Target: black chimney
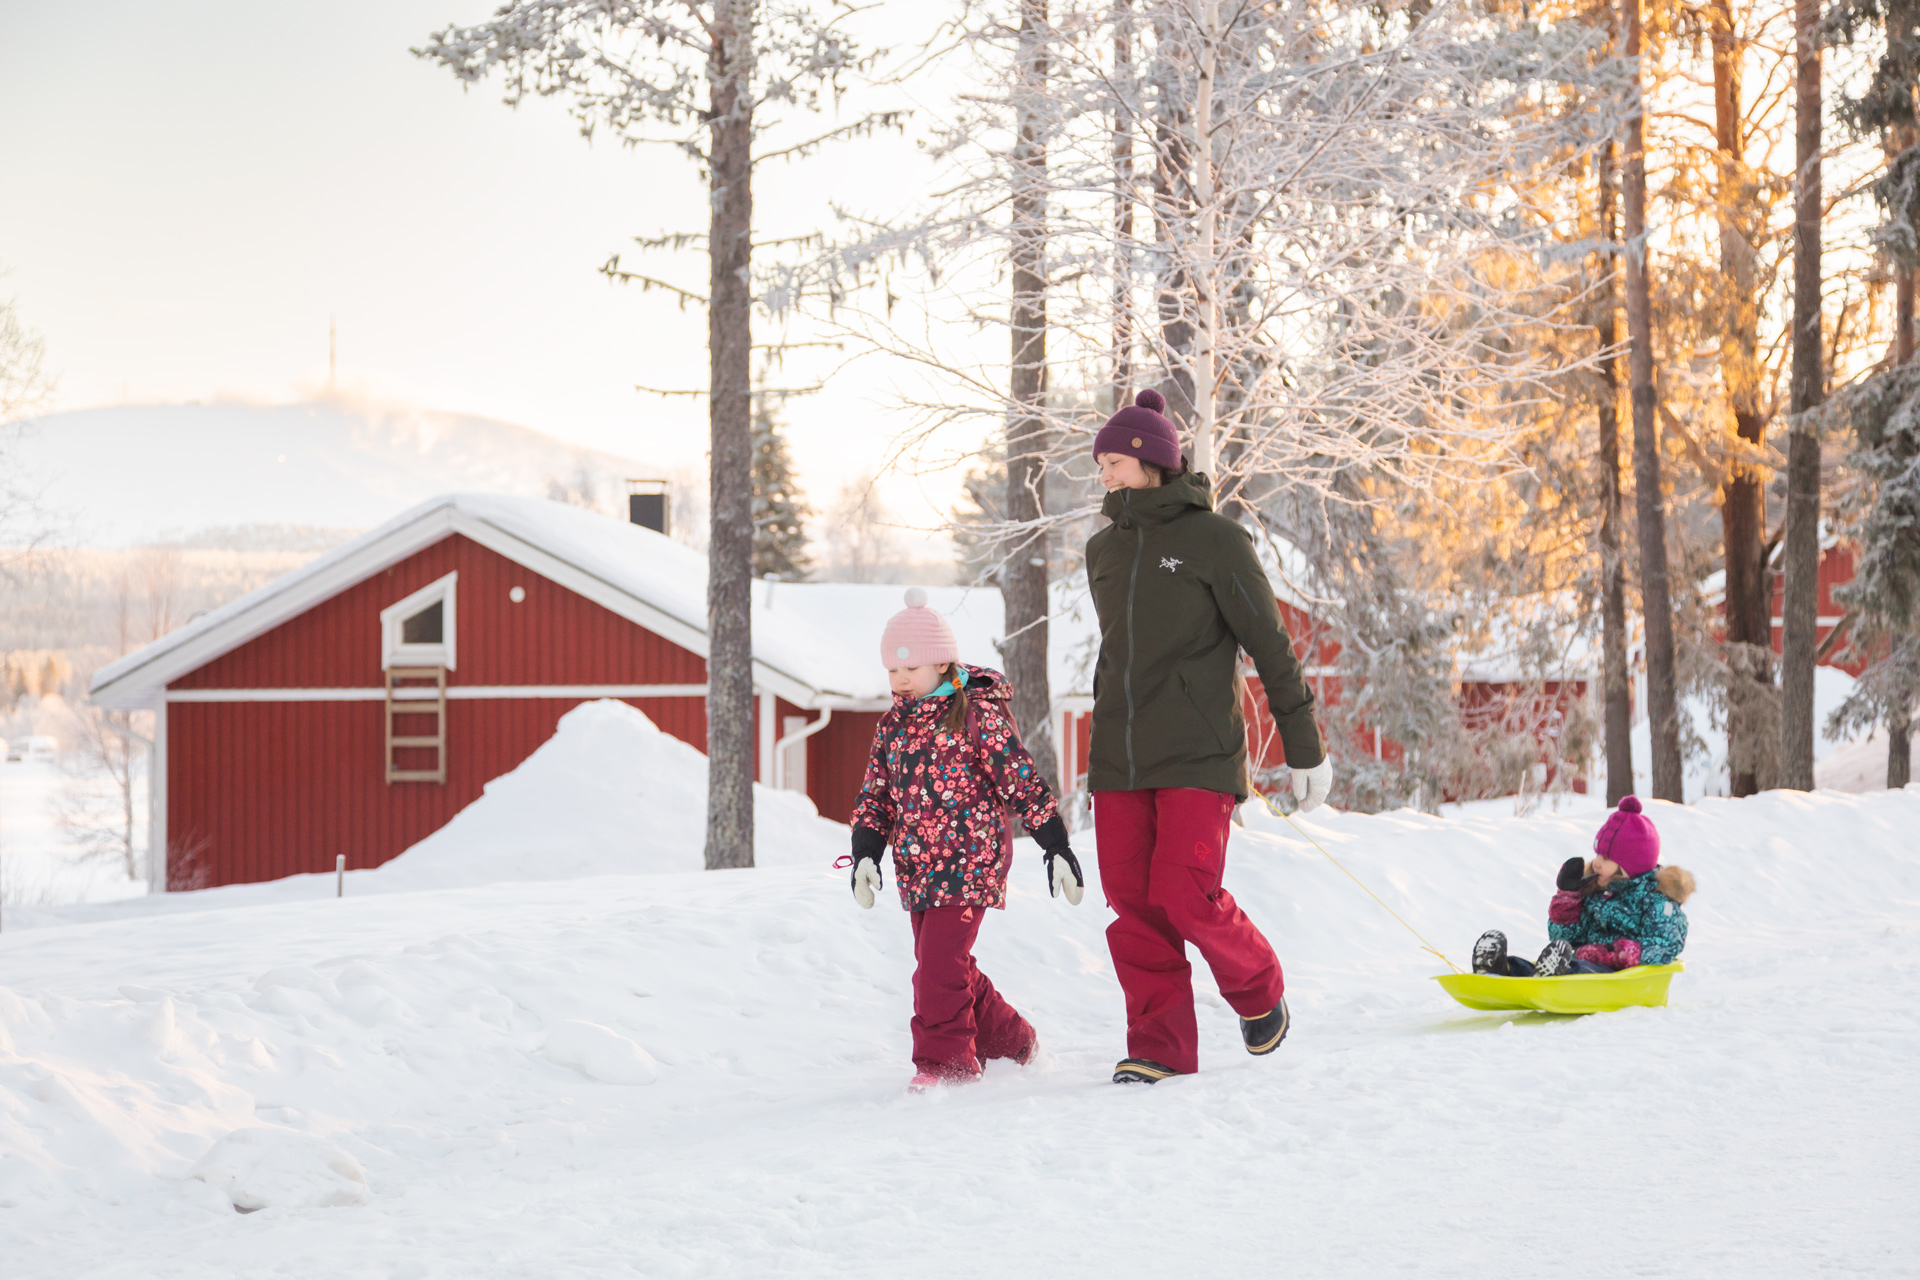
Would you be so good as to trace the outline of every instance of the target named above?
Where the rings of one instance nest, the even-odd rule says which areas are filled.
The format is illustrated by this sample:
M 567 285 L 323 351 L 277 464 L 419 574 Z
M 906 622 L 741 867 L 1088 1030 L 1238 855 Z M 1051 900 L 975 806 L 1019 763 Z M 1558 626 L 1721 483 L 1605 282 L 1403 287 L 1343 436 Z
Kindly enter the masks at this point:
M 626 481 L 628 496 L 628 512 L 630 522 L 653 530 L 664 535 L 670 534 L 670 503 L 667 481 L 635 479 Z

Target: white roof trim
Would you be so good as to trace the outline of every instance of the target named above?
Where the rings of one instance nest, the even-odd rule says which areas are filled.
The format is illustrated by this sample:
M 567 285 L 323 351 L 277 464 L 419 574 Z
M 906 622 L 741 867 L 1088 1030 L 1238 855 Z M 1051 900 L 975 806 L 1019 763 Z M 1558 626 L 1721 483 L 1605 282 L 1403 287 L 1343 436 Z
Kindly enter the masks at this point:
M 459 534 L 704 658 L 709 655 L 704 621 L 679 618 L 588 571 L 460 507 L 459 495 L 448 495 L 425 504 L 98 670 L 90 686 L 94 702 L 117 710 L 160 706 L 166 686 L 279 626 L 316 605 L 453 534 Z M 802 707 L 818 706 L 823 696 L 845 699 L 843 691 L 818 689 L 800 677 L 756 658 L 753 663 L 754 685 Z

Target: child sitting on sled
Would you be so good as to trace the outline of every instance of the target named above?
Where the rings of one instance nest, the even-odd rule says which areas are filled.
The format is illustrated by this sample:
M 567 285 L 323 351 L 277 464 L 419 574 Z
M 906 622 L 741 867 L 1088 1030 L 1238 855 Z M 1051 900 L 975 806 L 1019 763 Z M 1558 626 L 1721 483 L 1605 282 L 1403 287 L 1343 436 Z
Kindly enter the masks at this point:
M 1635 796 L 1624 797 L 1596 835 L 1593 859 L 1571 858 L 1562 866 L 1549 908 L 1549 944 L 1534 963 L 1508 955 L 1505 935 L 1496 929 L 1483 934 L 1473 949 L 1474 972 L 1511 976 L 1555 976 L 1572 973 L 1600 973 L 1675 961 L 1685 945 L 1688 925 L 1682 906 L 1695 890 L 1693 876 L 1682 868 L 1658 866 L 1660 836 Z

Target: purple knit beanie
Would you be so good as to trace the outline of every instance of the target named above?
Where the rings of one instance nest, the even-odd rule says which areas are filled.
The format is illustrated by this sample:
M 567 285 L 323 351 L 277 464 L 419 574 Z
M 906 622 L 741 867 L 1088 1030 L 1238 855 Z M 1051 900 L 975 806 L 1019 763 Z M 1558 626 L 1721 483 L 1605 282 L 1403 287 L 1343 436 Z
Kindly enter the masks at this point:
M 1644 815 L 1639 797 L 1628 795 L 1620 800 L 1617 808 L 1606 820 L 1595 837 L 1594 852 L 1616 863 L 1628 877 L 1640 876 L 1654 869 L 1659 862 L 1660 844 L 1658 832 L 1651 820 Z
M 1164 397 L 1154 389 L 1143 389 L 1137 394 L 1133 405 L 1120 408 L 1097 433 L 1093 446 L 1094 456 L 1106 453 L 1123 454 L 1159 466 L 1171 473 L 1181 472 L 1183 466 L 1177 429 L 1164 415 L 1166 404 Z
M 894 615 L 885 626 L 880 647 L 883 665 L 889 669 L 943 664 L 959 660 L 956 640 L 947 620 L 937 611 L 927 606 L 927 593 L 919 587 L 911 587 L 905 593 L 906 609 Z

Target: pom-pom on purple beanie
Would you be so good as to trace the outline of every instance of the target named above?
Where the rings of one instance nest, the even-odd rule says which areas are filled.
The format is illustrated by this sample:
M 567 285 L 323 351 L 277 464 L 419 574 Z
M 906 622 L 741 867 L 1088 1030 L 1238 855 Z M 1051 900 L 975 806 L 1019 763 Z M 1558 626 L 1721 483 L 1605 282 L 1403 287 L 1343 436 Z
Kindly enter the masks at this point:
M 959 659 L 956 639 L 947 621 L 938 611 L 927 606 L 927 593 L 919 587 L 911 587 L 905 593 L 906 608 L 892 617 L 885 626 L 881 642 L 882 664 L 889 669 L 945 664 Z
M 1643 814 L 1641 802 L 1637 796 L 1627 795 L 1621 799 L 1615 811 L 1610 814 L 1595 837 L 1594 852 L 1616 863 L 1628 877 L 1635 877 L 1653 870 L 1659 861 L 1660 849 L 1659 835 L 1652 821 Z
M 1158 466 L 1173 474 L 1181 471 L 1183 466 L 1177 429 L 1164 415 L 1166 404 L 1164 397 L 1154 389 L 1143 389 L 1136 396 L 1133 405 L 1123 407 L 1112 416 L 1097 434 L 1093 446 L 1094 456 L 1109 453 L 1127 455 Z

